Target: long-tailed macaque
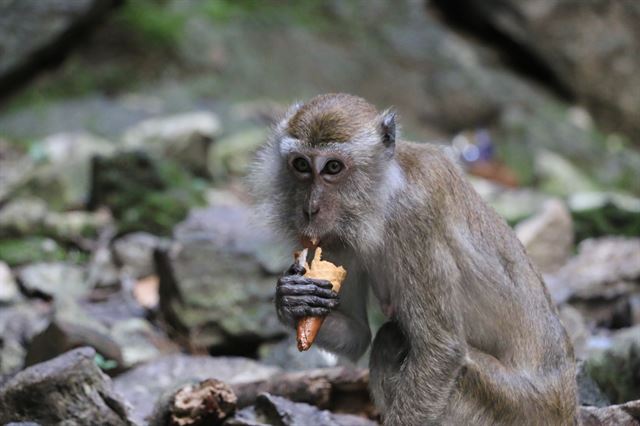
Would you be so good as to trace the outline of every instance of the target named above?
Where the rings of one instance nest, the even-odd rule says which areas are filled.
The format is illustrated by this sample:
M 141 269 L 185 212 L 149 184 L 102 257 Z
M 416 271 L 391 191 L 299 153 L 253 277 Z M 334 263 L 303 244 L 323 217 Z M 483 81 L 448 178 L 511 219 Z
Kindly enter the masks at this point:
M 370 358 L 370 391 L 386 425 L 574 425 L 577 405 L 573 350 L 541 278 L 509 226 L 479 197 L 458 168 L 438 146 L 396 140 L 396 114 L 390 110 L 380 113 L 362 98 L 344 94 L 326 94 L 292 107 L 275 129 L 269 142 L 259 153 L 251 175 L 252 188 L 262 210 L 282 234 L 294 241 L 318 239 L 326 258 L 347 268 L 348 276 L 339 296 L 331 290 L 330 282 L 302 277 L 304 271 L 294 266 L 276 284 L 276 308 L 281 321 L 293 326 L 301 316 L 327 316 L 317 340 L 323 348 L 357 359 L 366 351 L 371 339 L 366 307 L 367 291 L 371 288 L 388 320 L 375 336 Z

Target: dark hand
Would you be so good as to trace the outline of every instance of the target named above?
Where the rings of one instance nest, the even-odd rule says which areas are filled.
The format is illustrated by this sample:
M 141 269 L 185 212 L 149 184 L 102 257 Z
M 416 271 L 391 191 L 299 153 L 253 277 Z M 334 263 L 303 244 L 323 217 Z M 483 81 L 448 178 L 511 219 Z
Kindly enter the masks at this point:
M 332 290 L 332 285 L 329 281 L 325 280 L 307 278 L 302 275 L 306 272 L 300 265 L 294 264 L 290 268 L 277 282 L 275 303 L 277 312 L 280 319 L 283 323 L 290 325 L 295 325 L 300 318 L 310 316 L 326 316 L 335 308 L 339 305 L 339 297 L 337 293 Z

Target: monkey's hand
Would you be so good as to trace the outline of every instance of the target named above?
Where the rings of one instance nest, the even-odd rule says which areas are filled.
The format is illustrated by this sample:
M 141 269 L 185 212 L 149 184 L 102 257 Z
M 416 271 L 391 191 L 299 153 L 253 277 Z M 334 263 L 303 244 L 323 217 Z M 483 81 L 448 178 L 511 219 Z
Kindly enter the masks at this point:
M 283 323 L 290 326 L 295 327 L 300 318 L 311 316 L 326 316 L 335 308 L 339 305 L 339 295 L 332 288 L 331 282 L 327 280 L 315 279 L 304 277 L 305 269 L 297 264 L 293 264 L 285 274 L 277 281 L 275 303 L 278 316 Z

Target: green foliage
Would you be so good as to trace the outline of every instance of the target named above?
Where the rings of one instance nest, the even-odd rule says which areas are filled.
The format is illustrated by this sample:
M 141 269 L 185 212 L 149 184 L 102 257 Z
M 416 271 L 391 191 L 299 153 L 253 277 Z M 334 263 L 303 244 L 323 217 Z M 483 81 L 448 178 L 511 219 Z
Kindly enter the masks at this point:
M 120 232 L 145 231 L 161 235 L 169 234 L 174 225 L 184 219 L 190 207 L 203 203 L 202 189 L 206 186 L 201 180 L 194 178 L 179 165 L 168 160 L 158 161 L 141 152 L 126 152 L 111 158 L 97 158 L 95 163 L 93 184 L 90 203 L 91 207 L 106 206 L 110 208 L 118 222 Z
M 244 19 L 267 24 L 279 23 L 284 24 L 296 24 L 311 27 L 320 25 L 324 22 L 322 18 L 326 15 L 322 13 L 323 0 L 271 0 L 267 1 L 261 0 L 206 0 L 201 3 L 202 12 L 216 23 L 224 23 L 235 20 Z
M 4 239 L 0 240 L 0 261 L 4 261 L 11 266 L 17 266 L 33 262 L 56 261 L 63 261 L 65 260 L 80 263 L 86 261 L 88 256 L 84 253 L 77 250 L 66 250 L 60 246 L 54 241 L 48 238 L 42 237 L 26 237 L 28 238 Z
M 126 2 L 119 12 L 118 16 L 130 29 L 141 37 L 143 41 L 160 46 L 165 46 L 170 47 L 176 44 L 179 40 L 182 33 L 186 20 L 186 16 L 181 12 L 170 7 L 167 2 L 156 0 L 131 0 Z
M 576 237 L 576 241 L 609 235 L 636 237 L 640 234 L 640 213 L 631 211 L 626 211 L 619 208 L 612 203 L 607 203 L 604 206 L 572 212 Z

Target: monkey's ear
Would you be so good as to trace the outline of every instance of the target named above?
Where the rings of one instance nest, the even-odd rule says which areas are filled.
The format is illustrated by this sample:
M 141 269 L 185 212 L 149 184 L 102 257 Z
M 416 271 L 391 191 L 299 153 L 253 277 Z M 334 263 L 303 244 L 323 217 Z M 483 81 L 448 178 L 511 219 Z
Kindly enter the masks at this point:
M 396 136 L 396 113 L 393 109 L 389 109 L 382 114 L 381 127 L 381 134 L 383 143 L 387 148 L 391 147 L 395 144 Z

